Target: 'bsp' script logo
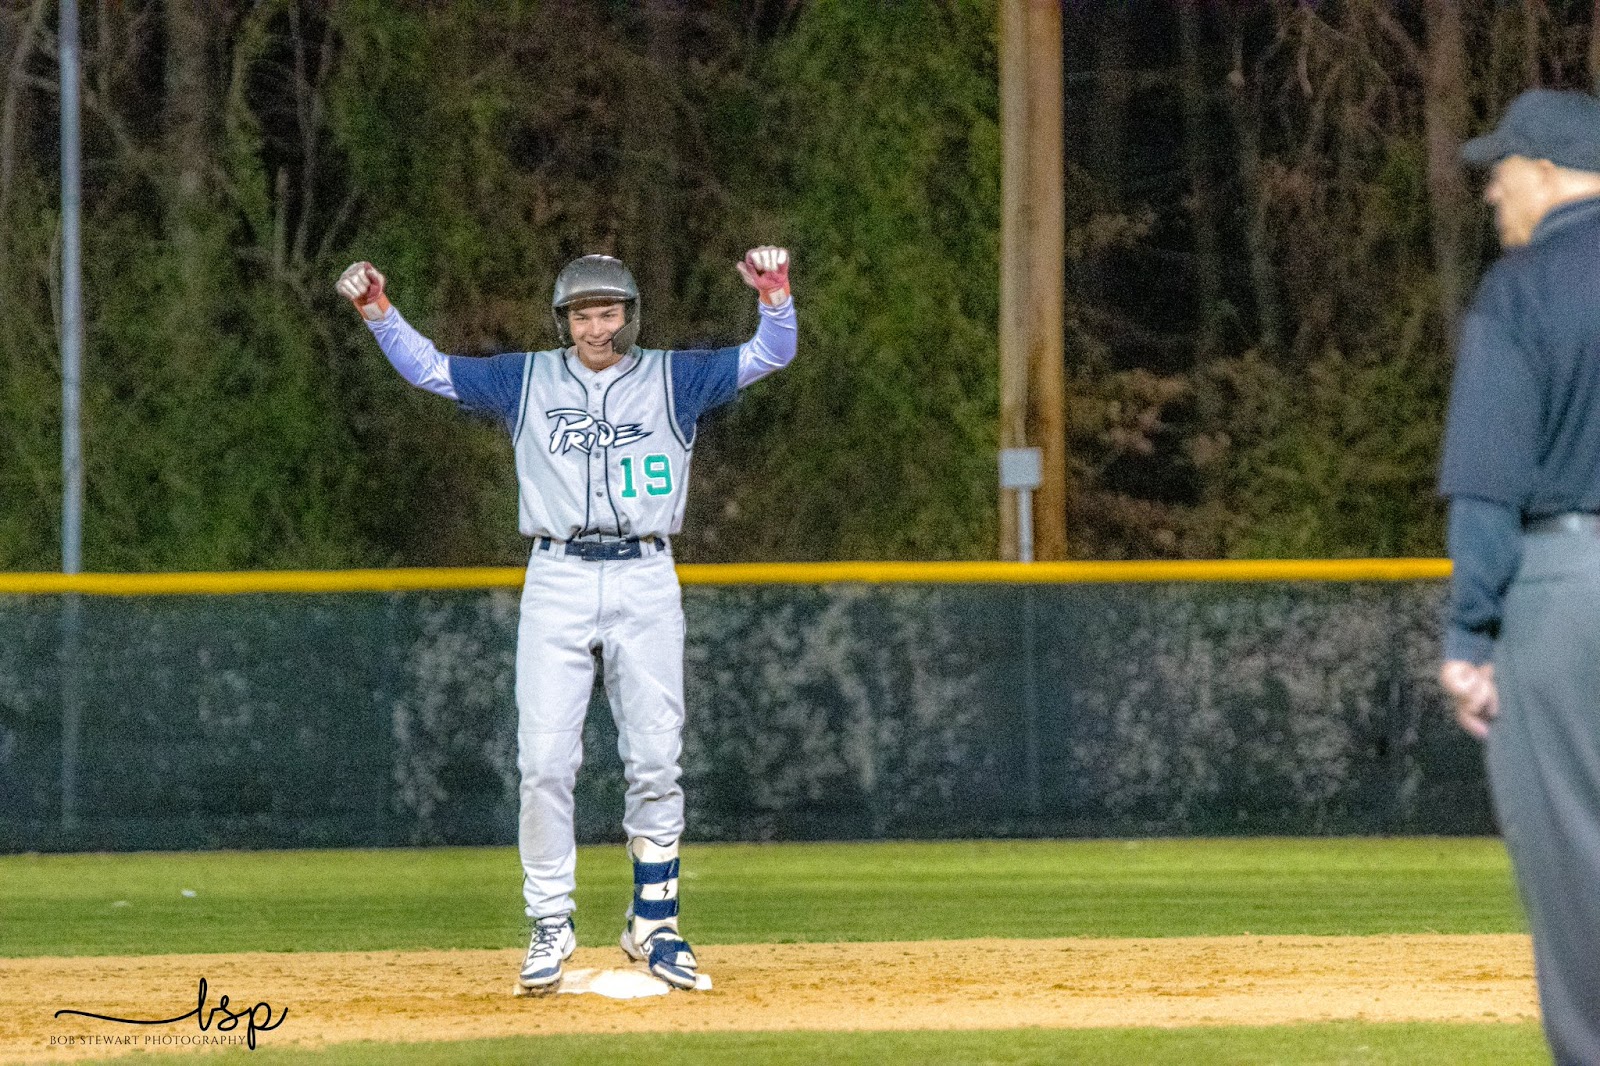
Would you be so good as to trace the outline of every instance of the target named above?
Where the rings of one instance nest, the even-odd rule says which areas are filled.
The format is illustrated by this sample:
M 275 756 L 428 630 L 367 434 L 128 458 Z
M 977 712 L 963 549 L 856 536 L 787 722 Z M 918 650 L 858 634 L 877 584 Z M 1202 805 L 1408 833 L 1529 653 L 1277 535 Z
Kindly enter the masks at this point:
M 606 421 L 595 418 L 583 409 L 568 409 L 547 410 L 546 417 L 555 420 L 549 447 L 551 454 L 564 454 L 575 448 L 588 454 L 596 447 L 603 448 L 631 443 L 650 435 L 650 431 L 643 430 L 639 424 L 614 425 Z
M 145 1036 L 144 1045 L 222 1045 L 244 1043 L 252 1052 L 257 1046 L 257 1034 L 278 1029 L 288 1017 L 288 1007 L 278 1011 L 266 1001 L 257 1002 L 254 1006 L 237 1008 L 230 1005 L 230 996 L 222 995 L 217 1005 L 207 1009 L 209 991 L 207 978 L 201 977 L 198 982 L 195 1008 L 178 1016 L 160 1019 L 133 1019 L 72 1009 L 62 1009 L 54 1013 L 54 1018 L 70 1015 L 123 1025 L 144 1026 L 168 1026 L 194 1018 L 200 1034 L 164 1034 Z M 135 1042 L 131 1037 L 100 1033 L 50 1037 L 53 1046 L 120 1045 L 130 1046 Z M 243 1022 L 244 1036 L 235 1035 Z M 218 1034 L 207 1032 L 214 1027 Z

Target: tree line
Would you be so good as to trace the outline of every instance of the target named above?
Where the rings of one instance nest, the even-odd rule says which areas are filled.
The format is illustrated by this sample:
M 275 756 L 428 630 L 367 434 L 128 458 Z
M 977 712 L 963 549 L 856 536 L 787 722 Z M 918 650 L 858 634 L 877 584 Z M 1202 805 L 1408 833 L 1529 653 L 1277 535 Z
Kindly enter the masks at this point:
M 995 0 L 786 0 L 403 4 L 358 0 L 101 0 L 83 6 L 86 566 L 97 571 L 518 562 L 514 479 L 504 434 L 401 382 L 330 284 L 350 260 L 378 262 L 398 306 L 445 350 L 473 354 L 550 347 L 549 285 L 561 263 L 590 250 L 620 255 L 640 278 L 646 343 L 681 347 L 740 342 L 754 329 L 755 310 L 731 263 L 754 243 L 792 247 L 802 349 L 795 363 L 702 428 L 681 559 L 987 558 L 994 555 L 999 147 Z M 1209 4 L 1065 4 L 1071 550 L 1078 558 L 1438 554 L 1442 514 L 1432 492 L 1453 325 L 1493 244 L 1472 183 L 1453 153 L 1525 86 L 1590 86 L 1596 51 L 1591 8 L 1575 2 L 1467 5 L 1454 1 Z M 0 478 L 0 568 L 59 566 L 58 158 L 54 3 L 5 0 L 0 14 Z

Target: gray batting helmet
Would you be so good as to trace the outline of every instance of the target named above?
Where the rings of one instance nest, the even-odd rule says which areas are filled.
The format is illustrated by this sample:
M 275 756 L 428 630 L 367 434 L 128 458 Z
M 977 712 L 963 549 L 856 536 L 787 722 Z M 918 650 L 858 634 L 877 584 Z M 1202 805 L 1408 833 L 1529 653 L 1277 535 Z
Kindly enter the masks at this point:
M 625 265 L 613 257 L 594 254 L 575 259 L 562 268 L 555 281 L 552 302 L 552 312 L 558 334 L 564 346 L 573 344 L 566 311 L 569 306 L 580 301 L 593 300 L 621 301 L 624 305 L 624 325 L 612 338 L 613 350 L 624 355 L 636 342 L 639 331 L 640 296 L 635 279 Z

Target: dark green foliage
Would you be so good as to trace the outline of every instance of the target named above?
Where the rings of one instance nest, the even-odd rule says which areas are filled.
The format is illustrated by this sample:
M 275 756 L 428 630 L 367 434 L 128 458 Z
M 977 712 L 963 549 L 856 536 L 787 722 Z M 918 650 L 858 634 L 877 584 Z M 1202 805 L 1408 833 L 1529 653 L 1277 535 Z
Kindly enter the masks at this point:
M 622 255 L 641 279 L 647 343 L 684 346 L 742 341 L 756 317 L 730 263 L 758 242 L 793 245 L 803 351 L 795 365 L 704 428 L 681 559 L 982 558 L 994 554 L 999 175 L 997 5 L 991 0 L 926 4 L 858 2 L 307 4 L 294 0 L 163 6 L 146 0 L 85 9 L 86 563 L 109 570 L 513 562 L 521 557 L 510 454 L 502 434 L 401 383 L 330 283 L 355 258 L 379 263 L 406 315 L 447 350 L 476 354 L 549 345 L 547 286 L 562 261 L 587 250 Z M 1451 302 L 1492 252 L 1471 194 L 1443 193 L 1426 139 L 1431 47 L 1421 15 L 1388 16 L 1385 5 L 1179 5 L 1066 5 L 1070 546 L 1076 556 L 1433 554 L 1443 546 L 1432 481 L 1449 359 Z M 40 0 L 0 9 L 0 51 L 14 75 L 0 85 L 0 499 L 0 568 L 54 569 L 59 514 L 58 207 L 52 10 Z M 1478 129 L 1526 83 L 1588 84 L 1588 7 L 1566 4 L 1462 8 L 1467 67 L 1448 101 Z
M 993 5 L 962 2 L 941 7 L 829 3 L 812 6 L 774 50 L 772 75 L 780 90 L 773 134 L 788 147 L 787 196 L 773 207 L 785 219 L 783 236 L 798 250 L 803 359 L 747 398 L 737 421 L 720 439 L 739 440 L 748 457 L 726 472 L 724 498 L 737 513 L 725 525 L 744 545 L 743 554 L 774 558 L 951 558 L 982 554 L 993 539 L 999 154 Z

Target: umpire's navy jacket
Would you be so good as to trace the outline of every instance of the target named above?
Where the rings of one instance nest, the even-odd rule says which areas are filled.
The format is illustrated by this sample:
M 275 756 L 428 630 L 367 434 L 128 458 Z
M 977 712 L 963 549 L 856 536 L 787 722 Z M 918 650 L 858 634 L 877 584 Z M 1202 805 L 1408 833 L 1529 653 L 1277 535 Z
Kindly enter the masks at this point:
M 1485 275 L 1463 325 L 1446 429 L 1438 491 L 1450 498 L 1449 549 L 1455 568 L 1446 626 L 1444 658 L 1491 662 L 1504 594 L 1520 565 L 1523 522 L 1564 512 L 1600 512 L 1600 255 L 1600 197 L 1563 205 L 1543 217 L 1527 245 L 1507 251 Z

